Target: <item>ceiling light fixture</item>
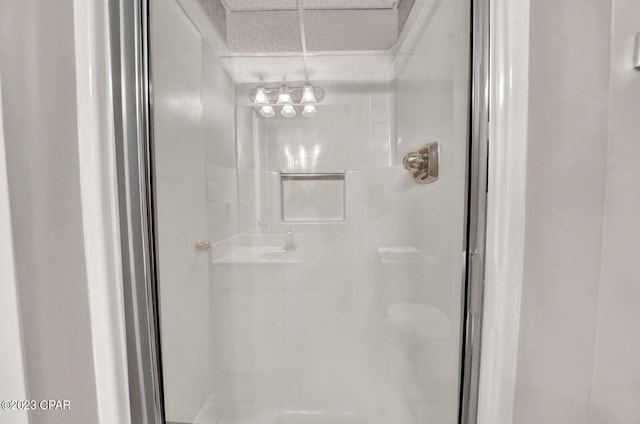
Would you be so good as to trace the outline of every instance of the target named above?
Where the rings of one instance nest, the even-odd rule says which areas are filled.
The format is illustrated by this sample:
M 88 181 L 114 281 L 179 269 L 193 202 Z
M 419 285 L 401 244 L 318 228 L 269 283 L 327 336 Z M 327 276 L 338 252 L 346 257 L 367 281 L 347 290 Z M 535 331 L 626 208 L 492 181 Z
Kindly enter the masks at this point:
M 313 104 L 309 104 L 304 106 L 302 114 L 304 117 L 311 118 L 315 115 L 316 111 L 316 109 L 314 105 Z
M 285 105 L 284 105 L 280 112 L 283 117 L 290 118 L 295 117 L 297 113 L 295 109 L 292 104 L 287 104 Z
M 302 99 L 301 100 L 302 104 L 315 104 L 318 102 L 317 101 L 314 94 L 313 87 L 309 84 L 305 84 L 303 87 Z
M 262 116 L 267 118 L 271 118 L 275 116 L 275 112 L 272 106 L 270 105 L 265 105 L 260 108 L 259 113 Z
M 254 107 L 259 108 L 259 114 L 264 117 L 269 118 L 275 116 L 275 112 L 273 108 L 270 103 L 267 93 L 264 87 L 261 85 L 256 88 L 254 97 L 253 102 Z
M 280 105 L 292 104 L 293 102 L 290 93 L 290 91 L 286 84 L 282 84 L 279 90 L 278 101 L 277 99 L 277 104 Z
M 303 87 L 301 102 L 304 106 L 302 113 L 304 117 L 311 118 L 315 115 L 316 111 L 315 105 L 317 102 L 316 98 L 314 94 L 313 87 L 309 84 L 305 84 Z
M 317 110 L 315 105 L 324 99 L 324 91 L 318 87 L 314 87 L 308 83 L 301 86 L 288 86 L 285 81 L 278 87 L 265 87 L 261 84 L 249 93 L 249 98 L 259 115 L 266 118 L 271 118 L 275 116 L 276 112 L 273 107 L 280 107 L 280 115 L 287 118 L 291 118 L 297 115 L 297 107 L 301 106 L 303 116 L 309 118 L 315 116 Z
M 255 97 L 253 102 L 254 106 L 258 106 L 267 105 L 269 104 L 269 100 L 265 89 L 263 86 L 259 86 L 258 88 L 257 86 Z
M 280 113 L 284 117 L 290 118 L 296 116 L 296 112 L 293 106 L 293 102 L 290 93 L 289 89 L 286 84 L 283 83 L 280 88 L 278 97 L 277 104 L 283 106 Z

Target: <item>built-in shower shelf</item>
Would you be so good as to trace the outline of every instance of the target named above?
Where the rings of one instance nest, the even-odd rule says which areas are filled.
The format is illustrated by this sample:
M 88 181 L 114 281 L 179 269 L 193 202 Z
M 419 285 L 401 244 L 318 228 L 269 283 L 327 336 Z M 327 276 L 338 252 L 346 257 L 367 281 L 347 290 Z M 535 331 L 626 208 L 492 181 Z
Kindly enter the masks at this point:
M 282 172 L 280 176 L 282 221 L 290 223 L 314 223 L 341 222 L 345 220 L 345 173 L 288 173 Z
M 417 262 L 421 263 L 426 262 L 433 262 L 432 258 L 415 247 L 411 246 L 384 246 L 377 249 L 383 263 L 412 263 Z
M 344 180 L 345 173 L 296 173 L 284 172 L 280 174 L 282 179 L 309 180 Z
M 282 246 L 237 246 L 224 255 L 214 260 L 213 264 L 294 264 L 300 262 L 299 255 L 299 250 L 288 251 L 283 249 Z

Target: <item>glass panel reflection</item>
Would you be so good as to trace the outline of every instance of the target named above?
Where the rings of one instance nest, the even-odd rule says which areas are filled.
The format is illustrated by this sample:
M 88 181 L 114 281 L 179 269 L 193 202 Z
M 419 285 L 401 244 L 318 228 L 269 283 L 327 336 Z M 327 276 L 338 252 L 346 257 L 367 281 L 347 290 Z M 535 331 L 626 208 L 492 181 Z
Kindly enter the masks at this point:
M 457 423 L 462 298 L 461 294 L 467 146 L 469 5 L 465 2 L 378 1 L 380 8 L 357 8 L 362 2 L 339 2 L 353 7 L 327 10 L 310 7 L 319 1 L 270 2 L 274 10 L 239 10 L 251 2 L 201 2 L 194 0 L 151 0 L 151 39 L 159 308 L 166 417 L 170 423 L 234 424 L 344 423 L 385 424 Z M 402 166 L 402 156 L 432 140 L 441 143 L 439 180 L 429 185 L 417 185 Z M 284 81 L 292 98 L 276 101 Z M 196 248 L 207 240 L 210 250 Z

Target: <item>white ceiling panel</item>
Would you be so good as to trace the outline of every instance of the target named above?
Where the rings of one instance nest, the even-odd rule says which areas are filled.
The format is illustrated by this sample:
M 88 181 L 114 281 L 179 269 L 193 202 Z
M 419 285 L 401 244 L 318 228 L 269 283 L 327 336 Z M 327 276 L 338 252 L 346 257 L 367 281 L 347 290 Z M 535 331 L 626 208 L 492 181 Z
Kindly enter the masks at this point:
M 307 10 L 314 9 L 391 9 L 396 7 L 399 0 L 302 0 L 302 7 Z M 228 11 L 232 12 L 255 11 L 282 10 L 293 10 L 298 9 L 297 0 L 221 0 Z

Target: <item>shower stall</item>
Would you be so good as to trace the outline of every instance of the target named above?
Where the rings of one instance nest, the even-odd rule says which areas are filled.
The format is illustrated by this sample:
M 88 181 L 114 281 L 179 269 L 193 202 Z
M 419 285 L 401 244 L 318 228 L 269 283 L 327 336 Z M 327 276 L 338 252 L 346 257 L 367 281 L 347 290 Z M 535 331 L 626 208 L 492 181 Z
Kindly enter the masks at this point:
M 130 257 L 126 306 L 132 394 L 141 400 L 133 414 L 150 422 L 216 424 L 383 424 L 472 423 L 477 389 L 486 152 L 484 133 L 486 118 L 486 6 L 483 1 L 443 0 L 151 0 L 130 6 L 133 25 L 120 21 L 121 49 L 135 59 L 117 64 L 132 88 L 122 99 L 136 119 L 120 121 L 120 131 L 129 132 L 128 145 L 119 147 L 120 180 L 125 189 L 121 214 Z

